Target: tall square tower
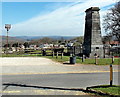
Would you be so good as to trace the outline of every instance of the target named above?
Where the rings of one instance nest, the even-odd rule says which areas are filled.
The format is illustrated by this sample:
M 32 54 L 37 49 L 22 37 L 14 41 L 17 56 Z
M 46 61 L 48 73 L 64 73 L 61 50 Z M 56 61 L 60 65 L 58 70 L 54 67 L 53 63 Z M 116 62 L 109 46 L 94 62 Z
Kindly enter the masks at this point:
M 101 10 L 97 7 L 92 7 L 88 9 L 84 12 L 86 12 L 85 25 L 84 41 L 83 46 L 83 54 L 87 56 L 88 57 L 94 57 L 95 53 L 100 57 L 103 57 L 103 46 L 101 33 L 100 20 L 99 10 Z

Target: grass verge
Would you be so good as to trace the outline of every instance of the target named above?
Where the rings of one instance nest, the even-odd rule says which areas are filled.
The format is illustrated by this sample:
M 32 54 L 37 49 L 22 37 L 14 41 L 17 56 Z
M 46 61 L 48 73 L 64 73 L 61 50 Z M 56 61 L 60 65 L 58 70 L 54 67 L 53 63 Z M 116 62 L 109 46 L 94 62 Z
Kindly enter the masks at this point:
M 113 95 L 117 95 L 118 96 L 119 95 L 120 97 L 120 86 L 115 85 L 111 86 L 107 85 L 103 85 L 99 86 L 92 87 L 88 88 L 91 89 L 97 92 L 107 93 L 108 94 Z

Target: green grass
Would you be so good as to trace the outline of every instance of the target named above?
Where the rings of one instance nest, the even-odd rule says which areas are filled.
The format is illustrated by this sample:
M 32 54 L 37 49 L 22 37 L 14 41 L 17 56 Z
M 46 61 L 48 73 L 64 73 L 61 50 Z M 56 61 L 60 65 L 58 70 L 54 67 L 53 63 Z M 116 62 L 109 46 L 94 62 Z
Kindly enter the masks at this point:
M 103 59 L 97 59 L 98 63 L 97 65 L 108 65 L 112 63 L 112 59 L 110 58 L 107 58 Z M 81 59 L 77 58 L 76 62 L 78 63 L 85 64 L 95 64 L 95 59 L 85 59 L 85 61 L 83 63 Z M 115 58 L 114 61 L 113 65 L 120 65 L 120 62 L 119 64 L 120 59 L 119 58 Z
M 103 87 L 101 86 L 97 88 L 89 88 L 92 89 L 99 92 L 99 91 L 105 93 L 107 93 L 113 95 L 120 95 L 120 86 L 116 86 L 108 87 L 108 86 L 107 84 L 105 88 L 105 84 Z
M 34 52 L 28 52 L 31 54 L 36 54 L 43 53 L 39 50 L 35 50 Z
M 2 54 L 2 57 L 37 57 L 41 56 L 41 54 Z
M 70 57 L 68 56 L 64 56 L 61 60 L 61 56 L 59 56 L 56 60 L 56 56 L 52 57 L 53 56 L 46 56 L 44 57 L 54 60 L 52 61 L 63 62 L 69 61 Z M 83 63 L 81 59 L 77 57 L 76 59 L 76 63 L 85 64 L 95 64 L 95 59 L 85 59 L 85 60 Z M 98 59 L 98 64 L 96 65 L 110 65 L 112 63 L 112 59 L 107 59 L 109 58 L 105 59 Z M 120 64 L 118 64 L 120 59 L 116 58 L 115 59 L 113 65 L 120 65 Z

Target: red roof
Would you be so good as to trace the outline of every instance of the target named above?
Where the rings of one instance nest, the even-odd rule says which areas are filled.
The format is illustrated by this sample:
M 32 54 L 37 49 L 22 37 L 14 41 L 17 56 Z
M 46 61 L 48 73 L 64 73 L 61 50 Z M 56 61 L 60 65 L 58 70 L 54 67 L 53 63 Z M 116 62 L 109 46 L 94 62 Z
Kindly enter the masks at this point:
M 107 44 L 120 44 L 119 41 L 110 41 L 110 43 L 108 42 L 104 43 Z

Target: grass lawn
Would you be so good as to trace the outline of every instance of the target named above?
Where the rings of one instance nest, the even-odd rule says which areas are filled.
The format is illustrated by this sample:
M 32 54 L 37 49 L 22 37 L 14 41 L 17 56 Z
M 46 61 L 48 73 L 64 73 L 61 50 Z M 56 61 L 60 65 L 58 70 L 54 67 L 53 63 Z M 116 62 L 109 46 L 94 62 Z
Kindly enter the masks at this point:
M 61 56 L 60 56 L 56 59 L 55 55 L 54 57 L 50 56 L 46 56 L 44 57 L 54 60 L 52 61 L 63 62 L 69 61 L 70 57 L 68 56 L 64 56 L 61 60 Z M 96 65 L 110 65 L 112 63 L 112 59 L 108 58 L 110 59 L 107 58 L 105 59 L 98 59 L 98 64 Z M 76 58 L 76 63 L 87 64 L 95 64 L 95 59 L 85 59 L 84 63 L 83 61 L 82 63 L 82 59 L 78 58 Z M 120 65 L 119 60 L 120 62 L 120 59 L 119 58 L 115 58 L 113 65 Z
M 33 52 L 28 52 L 31 54 L 38 54 L 42 52 L 40 50 L 36 50 Z
M 113 95 L 120 95 L 120 86 L 116 86 L 114 85 L 111 87 L 107 85 L 103 85 L 105 86 L 101 86 L 97 88 L 89 88 L 99 92 L 107 93 Z
M 96 65 L 110 65 L 112 63 L 112 59 L 110 58 L 106 58 L 104 59 L 96 59 L 98 60 L 98 64 Z M 95 59 L 85 59 L 85 61 L 83 63 L 81 59 L 77 58 L 76 62 L 78 63 L 85 64 L 95 64 Z M 115 58 L 114 61 L 113 65 L 120 65 L 120 62 L 119 64 L 120 59 L 119 58 Z
M 42 55 L 40 54 L 9 54 L 5 55 L 7 54 L 2 54 L 2 57 L 38 57 Z

